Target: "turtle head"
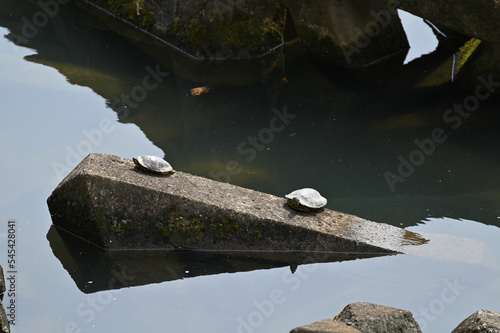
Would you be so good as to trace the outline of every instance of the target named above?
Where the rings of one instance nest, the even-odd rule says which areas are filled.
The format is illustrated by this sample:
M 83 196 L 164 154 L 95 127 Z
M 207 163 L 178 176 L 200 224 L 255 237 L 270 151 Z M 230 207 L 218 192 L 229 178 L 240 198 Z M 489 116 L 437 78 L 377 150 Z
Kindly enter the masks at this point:
M 288 199 L 288 201 L 289 205 L 294 209 L 299 209 L 299 208 L 301 205 L 299 199 L 296 197 L 292 197 L 294 198 Z
M 310 211 L 310 209 L 302 204 L 300 202 L 299 198 L 295 197 L 288 199 L 288 203 L 293 209 L 301 211 L 306 212 Z

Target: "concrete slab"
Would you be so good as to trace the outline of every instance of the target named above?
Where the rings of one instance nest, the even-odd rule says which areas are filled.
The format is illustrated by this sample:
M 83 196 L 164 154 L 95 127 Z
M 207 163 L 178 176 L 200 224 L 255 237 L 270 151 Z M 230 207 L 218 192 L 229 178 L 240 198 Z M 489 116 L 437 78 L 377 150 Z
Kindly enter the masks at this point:
M 107 249 L 190 249 L 244 251 L 290 251 L 363 253 L 380 254 L 403 253 L 408 246 L 424 244 L 428 241 L 414 233 L 389 225 L 370 221 L 351 215 L 326 209 L 310 213 L 302 213 L 289 208 L 284 198 L 180 172 L 165 176 L 146 173 L 137 169 L 131 160 L 105 154 L 90 154 L 61 182 L 48 199 L 49 209 L 55 225 L 99 247 Z

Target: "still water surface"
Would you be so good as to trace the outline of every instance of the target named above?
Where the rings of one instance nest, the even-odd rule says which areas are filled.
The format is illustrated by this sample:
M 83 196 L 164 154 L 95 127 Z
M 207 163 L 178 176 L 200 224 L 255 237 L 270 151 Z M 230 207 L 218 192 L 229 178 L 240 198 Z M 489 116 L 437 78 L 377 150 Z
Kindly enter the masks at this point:
M 448 121 L 443 116 L 456 103 L 462 103 L 471 92 L 446 85 L 437 88 L 411 89 L 426 74 L 424 58 L 430 63 L 444 61 L 453 51 L 440 49 L 417 60 L 406 57 L 405 65 L 372 84 L 342 72 L 321 69 L 300 56 L 285 64 L 288 85 L 217 87 L 210 94 L 193 99 L 188 90 L 203 83 L 178 77 L 170 68 L 161 67 L 157 86 L 134 106 L 124 110 L 122 94 L 130 94 L 159 64 L 120 38 L 65 18 L 63 13 L 25 46 L 16 46 L 6 38 L 0 38 L 0 94 L 1 98 L 0 149 L 3 158 L 0 168 L 0 265 L 7 268 L 6 221 L 14 219 L 17 224 L 16 320 L 13 332 L 161 332 L 287 332 L 294 327 L 336 315 L 346 304 L 360 300 L 411 310 L 424 332 L 449 332 L 463 319 L 480 308 L 500 312 L 499 237 L 500 202 L 498 111 L 500 99 L 492 96 L 468 119 Z M 288 267 L 204 275 L 92 293 L 82 292 L 53 240 L 46 239 L 52 222 L 45 201 L 61 179 L 89 152 L 102 152 L 127 157 L 145 154 L 163 155 L 179 170 L 232 183 L 281 196 L 299 187 L 315 187 L 328 199 L 328 208 L 424 233 L 428 232 L 459 237 L 474 245 L 474 255 L 453 258 L 436 255 L 404 255 L 299 266 L 293 275 Z M 387 170 L 397 175 L 399 165 L 421 150 L 415 140 L 428 143 L 435 129 L 442 129 L 441 143 L 430 148 L 422 163 L 405 173 L 404 182 L 388 183 Z M 23 3 L 12 3 L 0 8 L 0 35 L 7 35 L 17 28 L 23 15 L 31 15 L 37 8 Z M 408 17 L 404 24 L 414 37 L 425 27 Z M 430 39 L 426 50 L 415 56 L 434 50 Z M 141 278 L 129 272 L 130 280 Z

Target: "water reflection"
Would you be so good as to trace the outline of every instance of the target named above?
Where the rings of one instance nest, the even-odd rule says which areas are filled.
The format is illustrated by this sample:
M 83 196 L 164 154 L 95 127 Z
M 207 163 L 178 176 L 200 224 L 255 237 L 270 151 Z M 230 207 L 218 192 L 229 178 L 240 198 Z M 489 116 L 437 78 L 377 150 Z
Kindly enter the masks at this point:
M 150 250 L 110 251 L 98 248 L 75 236 L 52 225 L 47 235 L 53 252 L 71 276 L 80 290 L 86 293 L 91 293 L 104 290 L 119 289 L 134 286 L 138 286 L 206 275 L 241 272 L 289 266 L 293 274 L 299 265 L 323 262 L 336 262 L 381 256 L 381 254 L 359 253 L 338 253 L 262 252 L 228 251 L 224 252 L 210 251 L 170 251 Z

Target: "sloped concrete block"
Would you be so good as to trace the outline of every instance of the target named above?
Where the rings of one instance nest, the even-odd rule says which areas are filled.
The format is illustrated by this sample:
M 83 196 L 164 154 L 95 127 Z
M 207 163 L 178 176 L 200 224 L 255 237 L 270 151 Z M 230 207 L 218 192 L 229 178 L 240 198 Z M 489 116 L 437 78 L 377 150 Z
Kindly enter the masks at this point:
M 418 235 L 390 225 L 365 220 L 358 217 L 326 209 L 310 213 L 297 212 L 291 209 L 284 198 L 180 172 L 165 176 L 148 173 L 138 170 L 131 160 L 105 154 L 90 154 L 57 186 L 47 201 L 54 224 L 100 247 L 111 249 L 171 249 L 180 248 L 214 250 L 314 251 L 382 254 L 401 253 L 409 234 Z

